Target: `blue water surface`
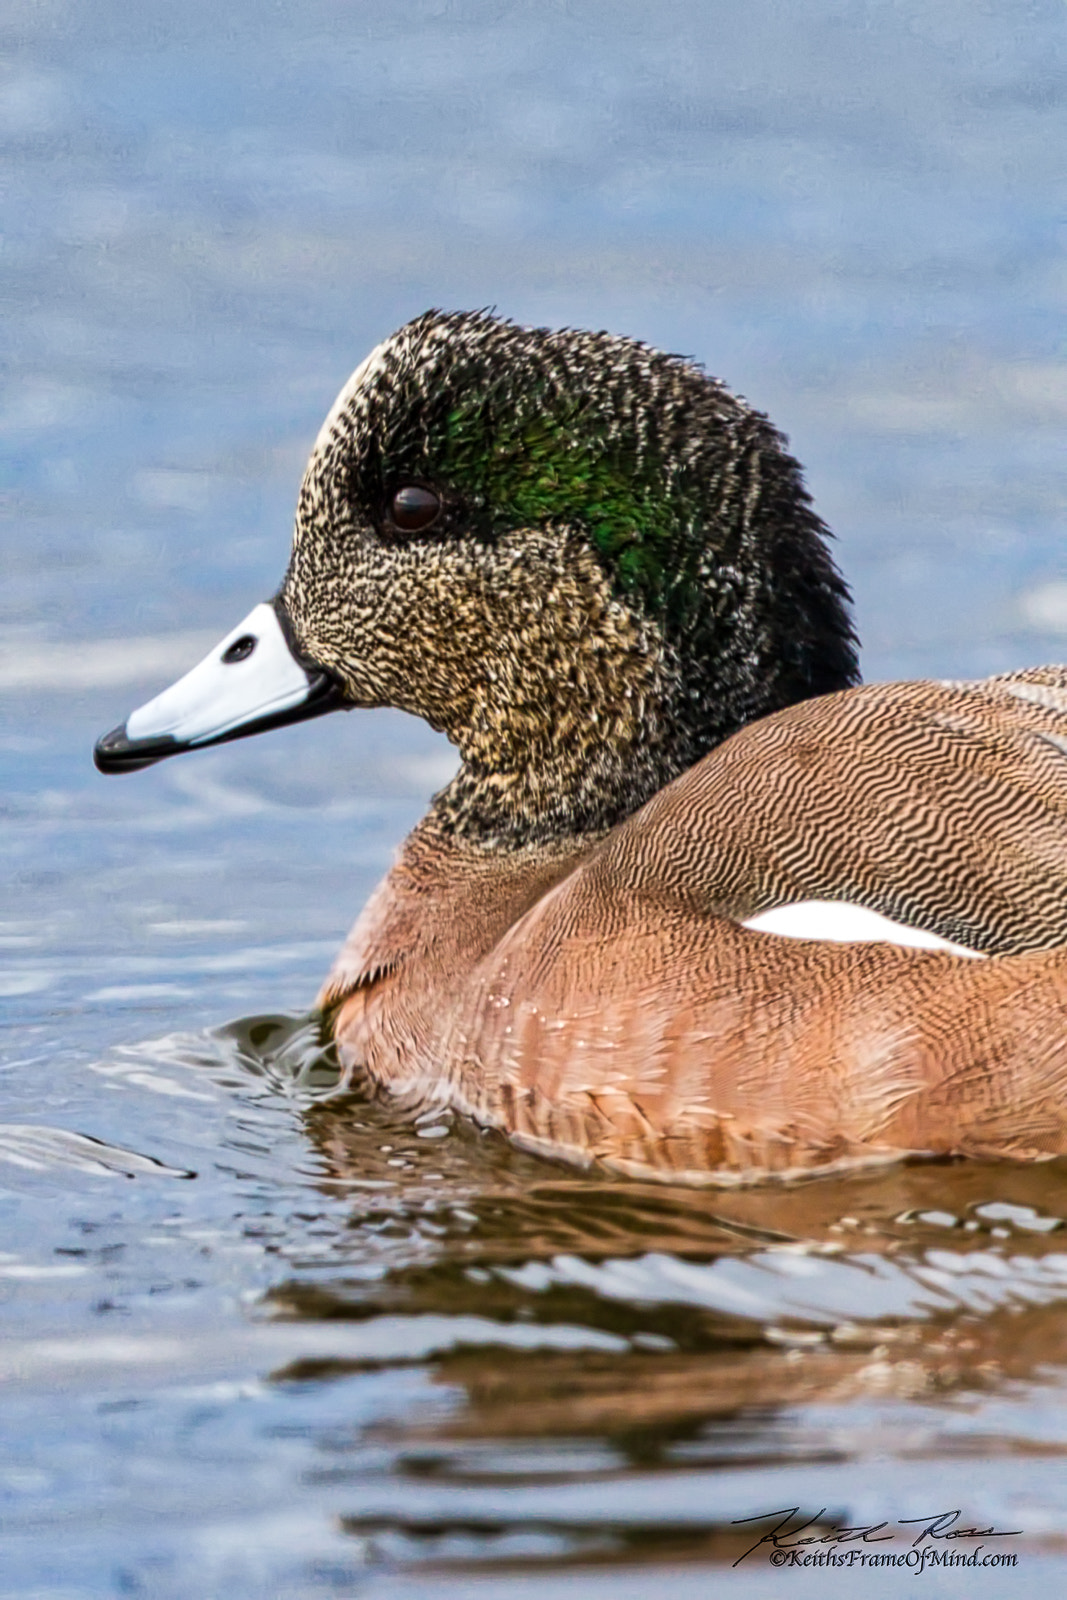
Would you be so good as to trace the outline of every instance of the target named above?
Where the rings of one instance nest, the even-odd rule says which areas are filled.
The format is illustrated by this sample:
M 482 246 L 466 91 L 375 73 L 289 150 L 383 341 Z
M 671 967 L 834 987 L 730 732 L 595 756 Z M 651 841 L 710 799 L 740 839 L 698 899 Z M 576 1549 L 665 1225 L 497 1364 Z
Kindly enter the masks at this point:
M 333 717 L 108 782 L 91 769 L 92 740 L 179 673 L 278 585 L 303 461 L 334 394 L 372 344 L 426 306 L 495 307 L 518 320 L 609 328 L 698 358 L 787 430 L 855 590 L 865 676 L 970 675 L 1067 655 L 1065 530 L 1067 21 L 1058 0 L 795 0 L 507 4 L 502 0 L 306 0 L 301 4 L 8 0 L 0 88 L 6 154 L 3 582 L 0 586 L 0 761 L 6 891 L 0 909 L 1 1600 L 348 1595 L 560 1597 L 859 1592 L 849 1572 L 776 1571 L 746 1548 L 733 1519 L 793 1504 L 854 1524 L 962 1508 L 971 1525 L 1012 1530 L 1018 1568 L 924 1572 L 932 1593 L 1009 1595 L 1065 1572 L 1067 1413 L 1067 1184 L 1060 1169 L 924 1168 L 729 1197 L 650 1189 L 557 1172 L 468 1128 L 335 1096 L 336 1075 L 304 1018 L 335 947 L 401 837 L 454 767 L 448 745 L 398 712 Z M 911 1575 L 872 1568 L 862 1592 L 895 1596 Z

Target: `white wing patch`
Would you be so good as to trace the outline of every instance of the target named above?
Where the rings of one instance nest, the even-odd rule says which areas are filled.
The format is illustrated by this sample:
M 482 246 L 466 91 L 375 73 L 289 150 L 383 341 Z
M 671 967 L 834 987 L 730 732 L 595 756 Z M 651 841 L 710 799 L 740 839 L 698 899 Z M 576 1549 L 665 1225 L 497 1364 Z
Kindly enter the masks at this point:
M 847 902 L 810 900 L 772 908 L 744 921 L 741 926 L 757 931 L 795 939 L 841 942 L 886 942 L 903 947 L 946 952 L 972 959 L 984 958 L 982 953 L 961 946 L 930 932 L 895 922 L 870 909 Z

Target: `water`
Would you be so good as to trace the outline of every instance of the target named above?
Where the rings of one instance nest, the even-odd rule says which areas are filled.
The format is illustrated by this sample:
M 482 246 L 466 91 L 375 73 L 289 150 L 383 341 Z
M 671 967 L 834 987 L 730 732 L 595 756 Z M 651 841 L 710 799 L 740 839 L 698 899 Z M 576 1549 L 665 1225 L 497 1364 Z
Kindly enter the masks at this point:
M 91 740 L 182 670 L 278 583 L 302 461 L 336 389 L 374 341 L 426 305 L 495 305 L 518 319 L 608 327 L 697 355 L 788 430 L 855 586 L 867 677 L 990 672 L 1067 650 L 1062 438 L 1067 392 L 1062 340 L 1065 100 L 1063 11 L 1055 4 L 699 5 L 306 4 L 290 8 L 13 0 L 6 13 L 0 113 L 8 144 L 9 381 L 3 412 L 10 499 L 0 592 L 0 748 L 7 888 L 1 909 L 0 1247 L 3 1600 L 88 1597 L 579 1596 L 850 1591 L 848 1572 L 774 1571 L 733 1521 L 796 1504 L 830 1524 L 890 1522 L 897 1553 L 916 1535 L 900 1520 L 960 1507 L 967 1525 L 1023 1532 L 980 1544 L 1019 1555 L 1016 1570 L 925 1571 L 932 1592 L 1015 1594 L 1022 1581 L 1063 1580 L 1067 1177 L 1061 1167 L 917 1166 L 780 1190 L 702 1195 L 581 1177 L 530 1159 L 460 1123 L 414 1123 L 343 1092 L 304 1014 L 333 951 L 397 842 L 453 767 L 450 750 L 419 724 L 388 712 L 323 720 L 107 782 L 90 768 Z M 864 1593 L 897 1594 L 908 1571 L 869 1569 Z

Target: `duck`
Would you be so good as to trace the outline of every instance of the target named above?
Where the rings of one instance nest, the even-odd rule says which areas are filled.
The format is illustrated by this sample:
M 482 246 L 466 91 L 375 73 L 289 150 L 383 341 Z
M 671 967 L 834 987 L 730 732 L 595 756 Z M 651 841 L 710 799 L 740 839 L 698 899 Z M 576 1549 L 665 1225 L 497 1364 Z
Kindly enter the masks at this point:
M 861 684 L 849 592 L 787 440 L 765 416 L 692 361 L 607 332 L 525 327 L 490 313 L 429 311 L 372 350 L 341 390 L 317 436 L 299 492 L 290 562 L 277 595 L 257 606 L 198 666 L 96 743 L 97 768 L 112 774 L 342 708 L 392 706 L 423 718 L 456 746 L 460 762 L 357 919 L 315 1003 L 347 1073 L 415 1112 L 446 1106 L 545 1158 L 649 1181 L 721 1186 L 796 1179 L 904 1158 L 1045 1161 L 1067 1152 L 1067 667 L 1032 667 L 982 680 Z

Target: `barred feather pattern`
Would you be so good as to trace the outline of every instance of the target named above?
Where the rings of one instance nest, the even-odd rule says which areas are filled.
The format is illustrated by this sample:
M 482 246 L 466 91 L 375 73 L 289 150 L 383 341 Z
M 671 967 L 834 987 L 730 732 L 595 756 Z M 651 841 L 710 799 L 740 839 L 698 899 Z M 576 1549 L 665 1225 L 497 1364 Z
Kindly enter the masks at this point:
M 422 825 L 356 928 L 323 993 L 342 1053 L 392 1093 L 447 1101 L 543 1155 L 647 1178 L 718 1185 L 784 1178 L 921 1154 L 1041 1159 L 1067 1153 L 1067 765 L 1067 668 L 1044 668 L 974 684 L 882 684 L 808 702 L 739 732 L 599 843 L 488 859 Z M 879 944 L 836 945 L 779 938 L 740 927 L 739 917 L 776 901 L 848 898 L 991 953 L 985 962 Z M 383 986 L 361 975 L 386 953 L 391 975 Z

